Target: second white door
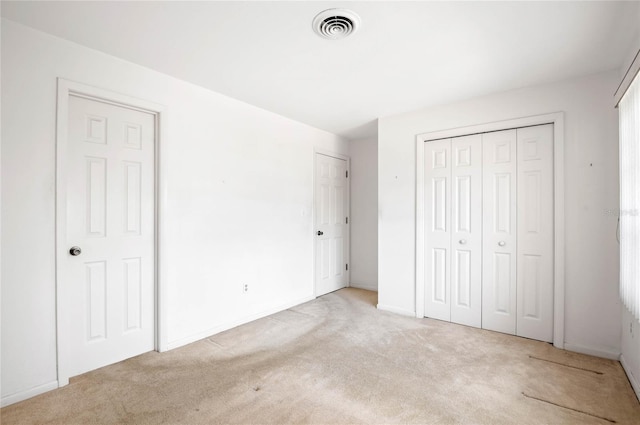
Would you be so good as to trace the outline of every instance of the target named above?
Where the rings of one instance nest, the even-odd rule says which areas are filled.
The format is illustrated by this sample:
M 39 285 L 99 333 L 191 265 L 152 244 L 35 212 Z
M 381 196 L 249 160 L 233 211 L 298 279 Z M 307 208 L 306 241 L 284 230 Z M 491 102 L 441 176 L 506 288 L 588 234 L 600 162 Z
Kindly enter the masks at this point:
M 348 214 L 349 196 L 348 173 L 347 160 L 317 153 L 315 159 L 315 243 L 315 275 L 316 297 L 346 287 L 349 282 L 348 259 L 349 245 Z

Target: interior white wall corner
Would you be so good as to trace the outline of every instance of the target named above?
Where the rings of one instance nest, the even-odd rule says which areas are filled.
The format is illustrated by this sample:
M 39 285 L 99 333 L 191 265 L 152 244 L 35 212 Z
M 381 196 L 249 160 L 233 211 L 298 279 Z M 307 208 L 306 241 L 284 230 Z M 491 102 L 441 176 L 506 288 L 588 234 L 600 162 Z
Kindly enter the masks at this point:
M 351 173 L 350 177 L 351 191 L 351 219 L 350 223 L 351 239 L 351 247 L 350 286 L 377 291 L 378 285 L 378 234 L 377 199 L 378 183 L 377 138 L 368 138 L 349 141 L 349 152 L 351 159 Z

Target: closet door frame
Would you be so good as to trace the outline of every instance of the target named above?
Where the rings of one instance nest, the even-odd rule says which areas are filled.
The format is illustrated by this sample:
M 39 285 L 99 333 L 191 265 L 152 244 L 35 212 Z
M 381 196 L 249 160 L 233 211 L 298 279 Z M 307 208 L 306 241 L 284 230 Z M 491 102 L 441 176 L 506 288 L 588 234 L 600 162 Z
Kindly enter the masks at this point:
M 416 136 L 416 286 L 415 290 L 416 312 L 416 317 L 423 318 L 425 314 L 425 281 L 424 277 L 425 267 L 424 255 L 425 251 L 424 228 L 425 230 L 424 167 L 425 142 L 482 133 L 546 124 L 553 124 L 553 144 L 554 230 L 554 270 L 553 343 L 556 348 L 564 349 L 565 295 L 565 262 L 564 258 L 565 242 L 564 209 L 564 111 L 547 114 L 513 119 L 439 131 L 423 133 Z

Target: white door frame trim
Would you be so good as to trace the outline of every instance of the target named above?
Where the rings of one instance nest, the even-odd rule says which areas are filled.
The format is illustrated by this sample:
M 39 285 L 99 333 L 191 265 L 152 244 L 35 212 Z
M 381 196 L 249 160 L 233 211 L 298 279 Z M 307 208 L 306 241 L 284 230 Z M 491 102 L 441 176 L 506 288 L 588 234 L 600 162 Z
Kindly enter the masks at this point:
M 56 299 L 56 333 L 58 386 L 68 385 L 70 376 L 64 362 L 68 355 L 65 351 L 69 344 L 60 336 L 64 335 L 62 311 L 58 304 L 64 291 L 60 282 L 61 272 L 60 257 L 68 248 L 61 236 L 66 234 L 66 187 L 67 179 L 65 162 L 67 153 L 69 97 L 73 95 L 146 112 L 155 115 L 155 174 L 154 178 L 155 190 L 155 250 L 154 254 L 155 268 L 155 298 L 154 302 L 155 316 L 155 351 L 166 351 L 168 344 L 166 329 L 166 309 L 164 273 L 164 267 L 162 266 L 164 225 L 162 212 L 166 201 L 164 174 L 159 171 L 164 168 L 161 149 L 166 117 L 164 106 L 118 93 L 71 81 L 58 77 L 57 82 L 56 152 Z
M 312 205 L 312 212 L 313 240 L 313 258 L 312 262 L 313 284 L 313 297 L 317 299 L 316 264 L 316 240 L 315 236 L 316 228 L 316 170 L 317 164 L 316 162 L 317 154 L 319 154 L 335 158 L 345 160 L 348 174 L 351 175 L 350 166 L 350 157 L 346 155 L 323 149 L 314 146 L 313 159 L 313 174 L 312 183 L 313 187 L 312 194 L 313 198 Z M 347 264 L 350 264 L 351 234 L 350 236 L 351 227 L 349 224 L 349 232 L 347 232 L 347 238 L 348 250 L 345 252 Z M 347 215 L 351 220 L 350 207 L 351 200 L 350 193 L 350 175 L 347 183 L 347 196 L 349 200 L 347 207 Z M 350 280 L 350 269 L 347 273 L 348 278 L 347 287 L 351 287 Z
M 554 176 L 553 180 L 554 190 L 554 292 L 553 343 L 555 347 L 564 349 L 565 295 L 565 238 L 564 205 L 564 111 L 549 114 L 532 116 L 458 128 L 420 134 L 416 135 L 416 285 L 415 289 L 416 317 L 420 318 L 424 317 L 424 303 L 425 289 L 424 272 L 425 268 L 424 255 L 424 230 L 425 222 L 424 209 L 425 205 L 424 194 L 424 143 L 428 141 L 530 126 L 546 124 L 554 124 L 554 135 L 553 154 Z

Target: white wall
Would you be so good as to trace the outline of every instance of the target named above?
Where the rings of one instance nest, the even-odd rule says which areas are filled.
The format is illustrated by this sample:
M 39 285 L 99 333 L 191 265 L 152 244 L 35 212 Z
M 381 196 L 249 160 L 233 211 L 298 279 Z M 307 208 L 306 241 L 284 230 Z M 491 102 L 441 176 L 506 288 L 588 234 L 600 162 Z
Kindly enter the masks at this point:
M 313 298 L 313 241 L 312 210 L 314 146 L 347 155 L 348 143 L 336 136 L 215 93 L 196 86 L 19 25 L 2 20 L 2 201 L 2 360 L 2 399 L 3 405 L 56 386 L 55 257 L 55 154 L 56 76 L 166 105 L 167 117 L 162 142 L 165 208 L 162 212 L 167 231 L 163 236 L 165 253 L 168 345 L 173 348 L 266 313 Z M 249 292 L 244 294 L 241 286 L 249 283 Z
M 378 286 L 378 253 L 377 244 L 378 240 L 377 203 L 378 164 L 377 157 L 377 139 L 367 139 L 353 140 L 349 142 L 349 149 L 351 161 L 351 173 L 350 177 L 351 191 L 351 221 L 350 228 L 351 234 L 350 238 L 351 244 L 350 263 L 350 286 L 376 291 Z
M 579 79 L 507 92 L 401 115 L 379 119 L 379 302 L 381 308 L 411 314 L 415 312 L 415 142 L 417 134 L 561 111 L 565 112 L 565 198 L 566 260 L 565 348 L 615 358 L 620 352 L 620 317 L 621 307 L 618 297 L 618 246 L 616 240 L 616 215 L 606 211 L 616 211 L 618 204 L 617 115 L 611 100 L 618 82 L 617 71 Z

